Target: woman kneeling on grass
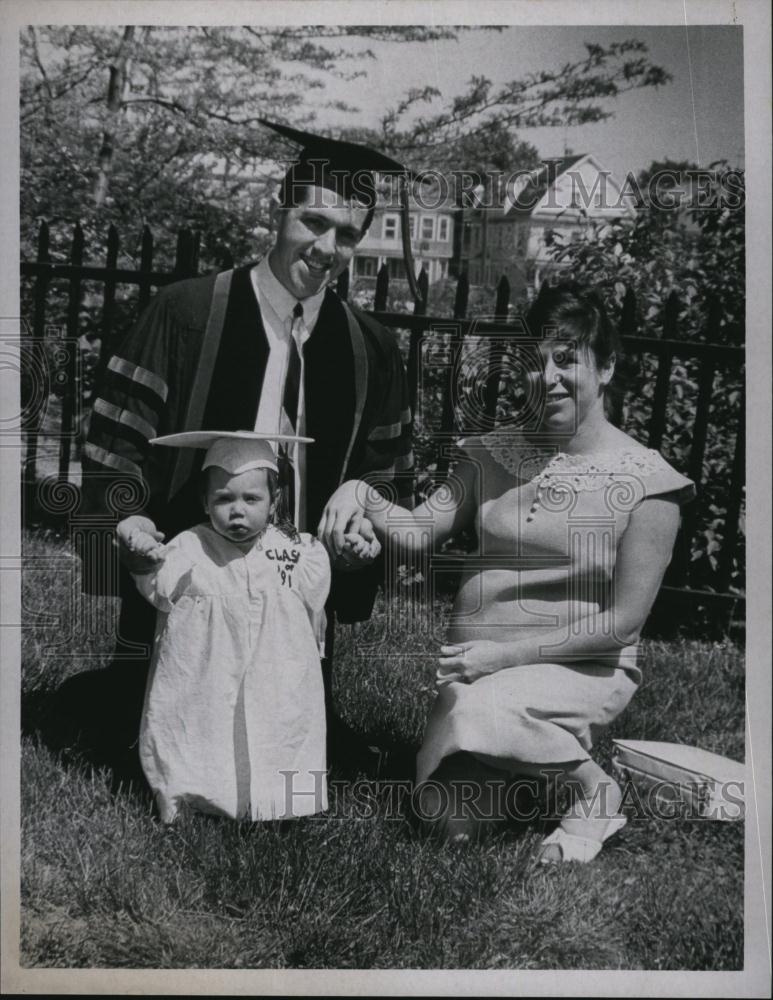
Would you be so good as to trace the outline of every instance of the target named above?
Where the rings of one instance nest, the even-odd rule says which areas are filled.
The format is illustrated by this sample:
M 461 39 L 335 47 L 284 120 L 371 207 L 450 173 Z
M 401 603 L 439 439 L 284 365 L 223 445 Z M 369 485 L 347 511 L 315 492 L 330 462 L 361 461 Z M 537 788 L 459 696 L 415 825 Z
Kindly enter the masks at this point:
M 496 815 L 492 790 L 504 778 L 556 775 L 575 793 L 573 808 L 541 846 L 541 861 L 589 861 L 598 854 L 604 841 L 623 826 L 620 786 L 589 757 L 593 735 L 625 709 L 641 680 L 636 643 L 669 563 L 679 521 L 679 505 L 694 496 L 694 486 L 661 457 L 612 425 L 604 414 L 620 346 L 599 298 L 570 284 L 544 291 L 527 316 L 528 331 L 541 338 L 516 350 L 534 355 L 525 366 L 529 401 L 519 415 L 519 429 L 497 428 L 494 432 L 461 441 L 452 479 L 412 513 L 386 502 L 364 483 L 346 482 L 328 502 L 319 533 L 335 549 L 366 514 L 381 540 L 408 552 L 442 542 L 473 523 L 479 540 L 473 568 L 463 574 L 437 672 L 438 692 L 417 761 L 417 782 L 427 782 L 420 810 L 429 817 L 447 804 L 439 821 L 445 836 L 464 839 L 481 831 L 482 818 Z M 460 811 L 454 790 L 474 780 L 479 791 L 476 808 Z

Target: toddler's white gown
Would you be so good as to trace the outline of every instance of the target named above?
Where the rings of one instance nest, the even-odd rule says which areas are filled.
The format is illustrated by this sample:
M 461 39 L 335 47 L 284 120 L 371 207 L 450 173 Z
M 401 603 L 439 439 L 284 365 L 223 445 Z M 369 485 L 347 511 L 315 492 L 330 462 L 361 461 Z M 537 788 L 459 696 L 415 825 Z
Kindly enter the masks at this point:
M 175 537 L 168 545 L 166 558 L 154 571 L 133 577 L 140 591 L 158 610 L 154 647 L 140 734 L 140 758 L 164 822 L 172 822 L 182 801 L 201 811 L 254 820 L 293 818 L 327 809 L 324 691 L 320 666 L 320 635 L 330 583 L 330 561 L 323 545 L 304 533 L 298 545 L 271 525 L 256 545 L 245 553 L 204 523 Z

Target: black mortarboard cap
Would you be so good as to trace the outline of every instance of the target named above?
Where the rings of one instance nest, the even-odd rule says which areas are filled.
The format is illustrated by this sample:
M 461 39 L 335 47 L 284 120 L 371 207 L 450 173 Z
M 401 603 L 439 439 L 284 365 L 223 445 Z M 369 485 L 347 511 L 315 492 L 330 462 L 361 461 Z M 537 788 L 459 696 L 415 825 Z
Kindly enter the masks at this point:
M 329 169 L 342 172 L 366 171 L 392 175 L 410 174 L 406 167 L 391 157 L 367 146 L 352 142 L 319 135 L 263 119 L 259 119 L 262 124 L 302 147 L 297 162 L 324 162 L 329 165 Z
M 289 169 L 283 181 L 283 202 L 291 204 L 296 203 L 292 195 L 287 199 L 288 187 L 312 185 L 334 190 L 348 199 L 356 200 L 373 209 L 377 200 L 374 173 L 402 177 L 405 182 L 402 187 L 403 247 L 407 275 L 414 297 L 419 296 L 414 273 L 408 228 L 408 205 L 407 182 L 420 178 L 399 162 L 386 154 L 361 144 L 320 135 L 260 118 L 260 123 L 301 147 L 297 160 Z

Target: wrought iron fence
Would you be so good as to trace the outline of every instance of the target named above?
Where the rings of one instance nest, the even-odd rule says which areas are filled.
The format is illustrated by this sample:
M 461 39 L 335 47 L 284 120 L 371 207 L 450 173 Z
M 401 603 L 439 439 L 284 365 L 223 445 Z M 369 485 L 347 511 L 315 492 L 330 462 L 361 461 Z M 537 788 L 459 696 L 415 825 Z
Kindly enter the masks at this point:
M 627 289 L 621 314 L 620 333 L 627 354 L 654 364 L 654 388 L 648 402 L 647 443 L 650 448 L 661 449 L 671 413 L 670 383 L 674 364 L 688 362 L 696 369 L 697 395 L 691 416 L 689 452 L 679 468 L 701 489 L 707 445 L 720 434 L 733 439 L 729 472 L 721 485 L 722 501 L 714 507 L 718 550 L 712 553 L 714 570 L 710 588 L 696 587 L 691 566 L 694 539 L 704 526 L 696 506 L 687 507 L 664 590 L 670 596 L 711 607 L 743 607 L 743 595 L 732 573 L 742 541 L 740 525 L 744 500 L 744 348 L 718 343 L 718 318 L 709 312 L 708 326 L 701 341 L 678 338 L 679 297 L 674 291 L 664 304 L 660 337 L 638 335 L 635 293 Z M 98 323 L 101 345 L 98 368 L 105 364 L 122 330 L 116 320 L 116 291 L 121 285 L 137 287 L 136 312 L 147 306 L 154 288 L 198 273 L 199 236 L 183 229 L 178 234 L 174 265 L 170 270 L 153 270 L 154 241 L 147 226 L 142 233 L 138 268 L 118 267 L 120 240 L 114 226 L 109 229 L 104 264 L 85 263 L 85 237 L 79 224 L 75 228 L 67 262 L 51 260 L 48 225 L 40 224 L 35 260 L 20 263 L 32 319 L 26 325 L 27 351 L 21 355 L 32 363 L 42 348 L 51 319 L 49 305 L 52 288 L 59 287 L 60 314 L 52 318 L 61 322 L 63 312 L 67 343 L 76 344 L 82 332 L 81 302 L 85 283 L 101 285 Z M 500 387 L 495 361 L 504 341 L 521 329 L 510 318 L 510 286 L 505 276 L 498 282 L 489 320 L 468 316 L 469 286 L 466 274 L 457 279 L 452 316 L 426 314 L 428 279 L 423 269 L 418 282 L 425 301 L 415 300 L 412 312 L 387 311 L 391 277 L 385 264 L 376 276 L 371 313 L 378 321 L 406 337 L 410 400 L 414 413 L 420 401 L 420 368 L 422 347 L 435 337 L 450 337 L 453 360 L 448 366 L 435 433 L 437 440 L 448 439 L 459 425 L 453 390 L 454 366 L 468 337 L 488 338 L 492 373 L 486 380 L 483 405 L 488 417 L 496 416 Z M 69 479 L 75 434 L 76 402 L 81 399 L 76 350 L 64 351 L 61 372 L 58 480 Z M 23 423 L 25 433 L 24 510 L 30 512 L 34 509 L 40 419 L 34 408 Z M 723 372 L 736 378 L 741 388 L 719 427 L 712 420 L 712 404 L 717 376 Z M 440 477 L 447 472 L 447 449 L 441 449 L 434 472 Z M 349 273 L 342 273 L 336 290 L 345 299 L 349 294 Z M 234 264 L 226 255 L 222 262 L 224 268 Z M 60 289 L 66 285 L 66 307 Z

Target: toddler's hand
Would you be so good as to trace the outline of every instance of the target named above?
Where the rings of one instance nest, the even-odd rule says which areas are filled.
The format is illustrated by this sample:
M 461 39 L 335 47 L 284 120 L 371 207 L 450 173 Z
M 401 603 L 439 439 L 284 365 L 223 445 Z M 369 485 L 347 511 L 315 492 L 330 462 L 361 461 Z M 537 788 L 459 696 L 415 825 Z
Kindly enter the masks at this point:
M 165 550 L 160 544 L 164 538 L 163 533 L 159 532 L 151 519 L 143 515 L 131 515 L 118 523 L 116 527 L 116 543 L 120 559 L 131 573 L 146 573 L 152 571 Z
M 361 562 L 371 562 L 377 558 L 381 550 L 381 546 L 379 542 L 375 537 L 369 539 L 358 533 L 351 532 L 344 535 L 345 543 L 345 550 L 354 554 Z

